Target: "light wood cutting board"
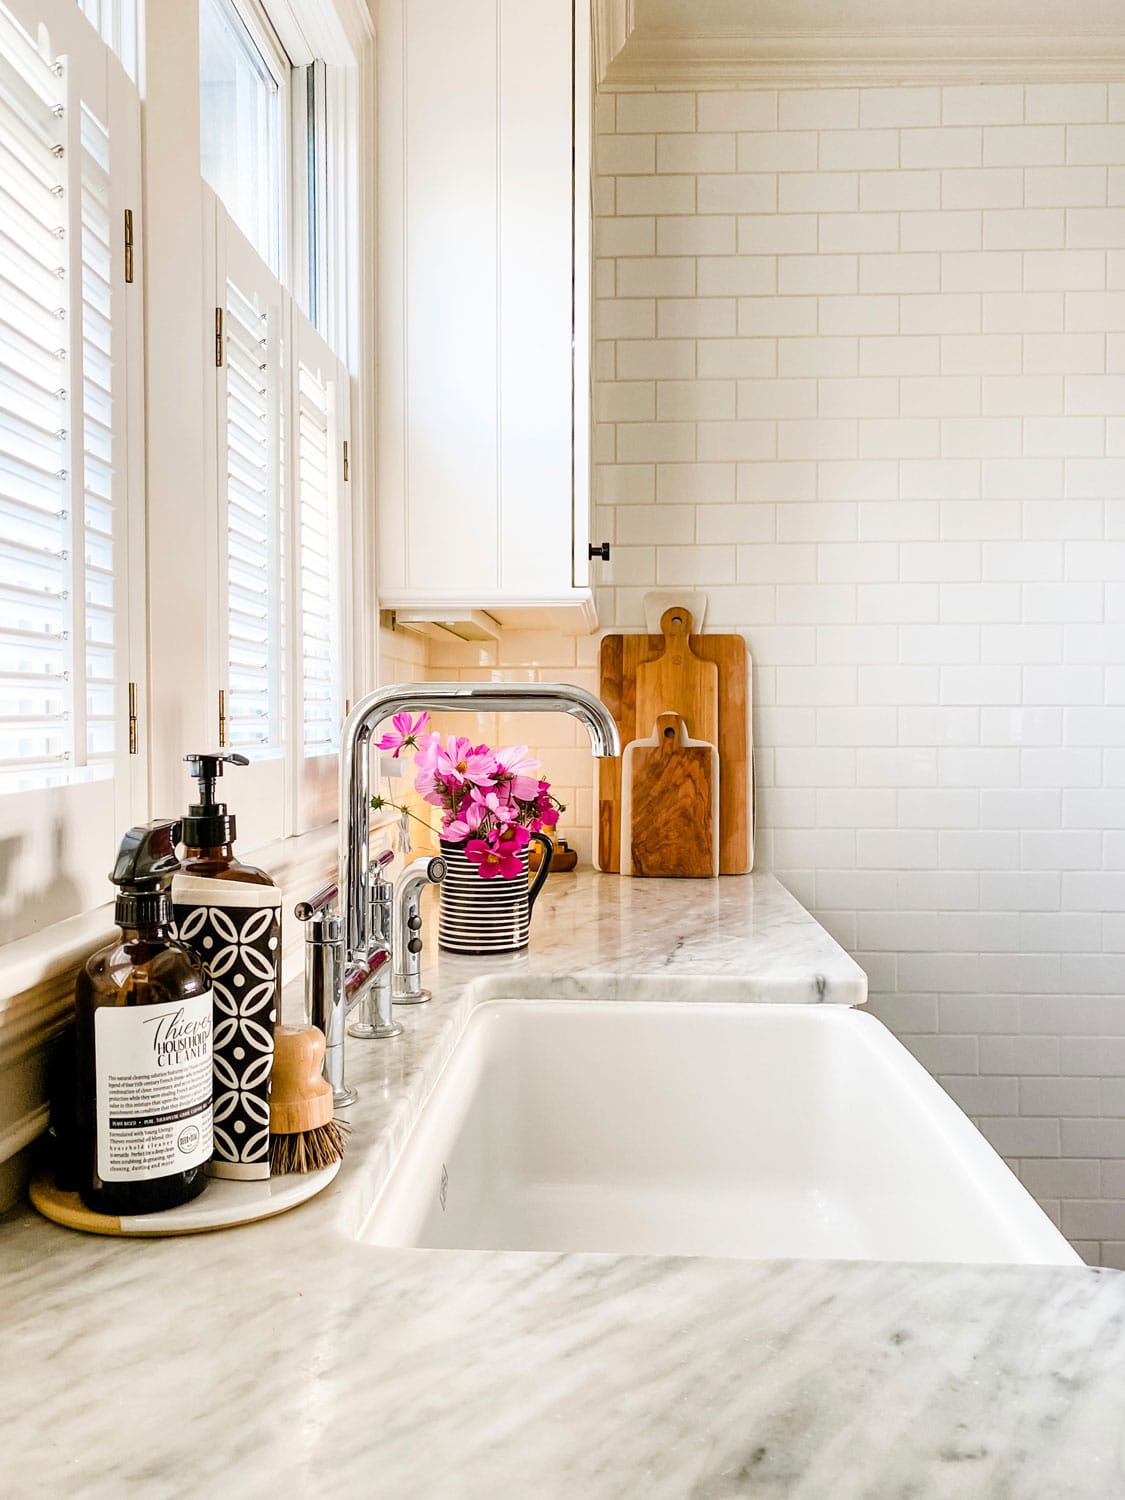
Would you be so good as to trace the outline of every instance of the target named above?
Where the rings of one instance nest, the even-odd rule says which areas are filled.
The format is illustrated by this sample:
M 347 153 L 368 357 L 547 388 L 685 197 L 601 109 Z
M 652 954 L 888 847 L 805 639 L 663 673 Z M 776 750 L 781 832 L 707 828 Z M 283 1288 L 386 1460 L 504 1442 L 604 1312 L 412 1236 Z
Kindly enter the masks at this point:
M 660 618 L 664 645 L 661 655 L 639 664 L 636 674 L 635 720 L 638 736 L 648 735 L 658 716 L 670 712 L 678 714 L 693 739 L 717 745 L 719 719 L 718 696 L 718 669 L 715 663 L 695 654 L 690 643 L 692 617 L 688 609 L 668 608 Z
M 663 712 L 656 718 L 651 736 L 629 742 L 622 754 L 622 874 L 658 877 L 713 877 L 719 874 L 719 763 L 716 745 L 687 736 L 681 715 Z
M 695 655 L 717 665 L 719 685 L 720 837 L 720 874 L 743 874 L 753 867 L 753 828 L 751 782 L 750 693 L 749 660 L 745 639 L 738 635 L 691 635 L 688 640 Z M 665 643 L 662 635 L 641 634 L 610 634 L 602 639 L 600 650 L 600 696 L 616 720 L 623 744 L 649 732 L 652 724 L 637 725 L 636 688 L 638 667 L 662 655 Z M 597 865 L 603 871 L 620 871 L 621 844 L 621 760 L 616 758 L 598 761 L 598 810 Z

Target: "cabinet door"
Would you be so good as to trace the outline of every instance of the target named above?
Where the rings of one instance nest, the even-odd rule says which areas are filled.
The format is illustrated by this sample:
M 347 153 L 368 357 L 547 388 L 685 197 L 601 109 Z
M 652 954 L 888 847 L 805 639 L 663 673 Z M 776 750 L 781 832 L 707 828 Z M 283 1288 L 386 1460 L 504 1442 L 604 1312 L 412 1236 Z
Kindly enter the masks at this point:
M 572 281 L 573 248 L 571 6 L 567 3 L 528 4 L 526 0 L 500 0 L 497 228 L 499 454 L 500 580 L 503 592 L 517 593 L 534 582 L 563 589 L 571 585 L 573 328 Z
M 573 587 L 574 509 L 574 92 L 573 15 L 570 1 L 473 0 L 451 7 L 443 0 L 398 0 L 384 16 L 381 131 L 381 319 L 380 566 L 384 597 L 510 599 L 566 595 Z

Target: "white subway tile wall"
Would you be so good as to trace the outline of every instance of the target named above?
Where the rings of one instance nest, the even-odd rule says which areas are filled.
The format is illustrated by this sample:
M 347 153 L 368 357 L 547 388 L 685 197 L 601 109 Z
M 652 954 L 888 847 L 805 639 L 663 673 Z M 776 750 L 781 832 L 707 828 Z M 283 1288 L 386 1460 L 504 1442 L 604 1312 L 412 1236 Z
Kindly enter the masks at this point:
M 596 539 L 614 543 L 611 564 L 595 564 L 603 628 L 638 628 L 646 589 L 682 585 L 709 591 L 709 625 L 745 632 L 755 659 L 759 863 L 771 867 L 869 970 L 872 1006 L 954 1095 L 1089 1260 L 1125 1267 L 1125 88 L 1008 84 L 987 86 L 623 92 L 600 99 L 596 197 Z M 457 647 L 442 668 L 534 673 L 596 684 L 594 643 L 512 634 L 499 651 Z M 587 754 L 567 723 L 521 725 L 567 792 L 567 829 L 588 861 L 593 815 Z

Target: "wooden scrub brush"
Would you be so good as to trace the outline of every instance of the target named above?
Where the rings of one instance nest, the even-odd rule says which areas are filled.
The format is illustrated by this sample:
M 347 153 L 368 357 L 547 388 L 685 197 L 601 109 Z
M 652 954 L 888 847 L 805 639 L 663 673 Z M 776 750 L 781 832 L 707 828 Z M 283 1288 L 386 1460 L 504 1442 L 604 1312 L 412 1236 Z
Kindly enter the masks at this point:
M 326 1047 L 324 1033 L 310 1025 L 281 1025 L 275 1028 L 270 1109 L 270 1175 L 316 1172 L 337 1162 L 344 1152 L 349 1126 L 335 1120 L 332 1087 L 321 1073 Z

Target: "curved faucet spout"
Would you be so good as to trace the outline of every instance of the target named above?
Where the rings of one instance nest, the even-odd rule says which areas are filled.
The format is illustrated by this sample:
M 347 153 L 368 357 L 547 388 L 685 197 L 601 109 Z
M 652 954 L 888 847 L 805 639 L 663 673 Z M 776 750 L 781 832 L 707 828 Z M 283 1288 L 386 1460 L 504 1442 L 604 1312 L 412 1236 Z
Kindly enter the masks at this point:
M 399 712 L 444 712 L 449 710 L 476 712 L 565 712 L 586 726 L 596 758 L 620 755 L 620 742 L 616 722 L 602 701 L 588 690 L 568 683 L 399 683 L 375 690 L 355 704 L 344 725 L 341 744 L 339 819 L 340 836 L 339 885 L 343 899 L 347 946 L 351 955 L 363 955 L 369 946 L 367 883 L 370 806 L 370 751 L 372 734 L 383 721 Z

